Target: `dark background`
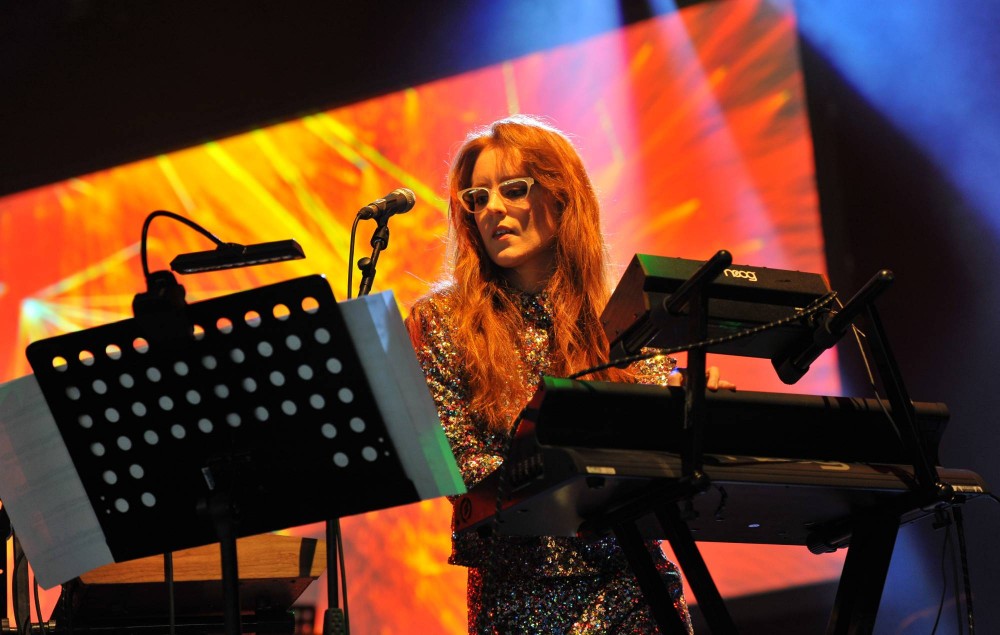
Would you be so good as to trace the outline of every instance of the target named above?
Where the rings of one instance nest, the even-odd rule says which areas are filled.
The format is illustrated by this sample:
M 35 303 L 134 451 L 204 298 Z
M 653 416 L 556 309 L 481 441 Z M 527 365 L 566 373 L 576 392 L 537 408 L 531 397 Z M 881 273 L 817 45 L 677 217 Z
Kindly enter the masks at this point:
M 1000 177 L 1000 47 L 992 38 L 1000 28 L 1000 2 L 864 3 L 852 0 L 796 0 L 802 57 L 816 156 L 817 176 L 831 285 L 848 296 L 884 266 L 896 272 L 897 281 L 878 303 L 912 398 L 947 402 L 954 416 L 940 453 L 943 465 L 974 469 L 995 486 L 1000 480 L 996 423 L 999 402 L 994 355 L 1000 348 L 994 315 L 1000 295 Z M 537 1 L 389 2 L 228 2 L 97 0 L 17 2 L 0 1 L 0 194 L 10 193 L 363 99 L 593 35 L 602 28 L 577 25 L 574 2 Z M 941 633 L 959 633 L 952 574 L 940 574 L 943 533 L 924 522 L 901 529 L 876 633 L 930 633 L 945 578 L 949 585 Z M 734 601 L 730 607 L 746 633 L 821 633 L 834 589 L 824 585 Z M 966 507 L 967 532 L 979 632 L 1000 633 L 1000 611 L 991 600 L 999 591 L 1000 551 L 990 548 L 1000 512 L 992 503 L 978 501 Z M 843 349 L 846 394 L 867 394 L 856 353 Z M 672 2 L 619 2 L 624 24 L 671 8 Z

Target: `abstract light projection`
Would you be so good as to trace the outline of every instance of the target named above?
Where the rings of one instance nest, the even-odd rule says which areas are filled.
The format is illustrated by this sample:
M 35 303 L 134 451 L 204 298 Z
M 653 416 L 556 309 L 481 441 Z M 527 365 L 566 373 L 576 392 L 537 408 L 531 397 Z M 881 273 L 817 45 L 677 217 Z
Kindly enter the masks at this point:
M 131 297 L 144 289 L 138 255 L 139 230 L 147 213 L 165 208 L 197 221 L 225 241 L 248 243 L 295 238 L 305 249 L 307 260 L 181 278 L 191 302 L 316 272 L 327 274 L 337 296 L 344 298 L 350 223 L 357 208 L 402 185 L 415 191 L 418 202 L 412 212 L 392 218 L 390 245 L 380 259 L 374 291 L 392 289 L 404 310 L 441 275 L 446 206 L 442 199 L 447 163 L 469 129 L 514 112 L 541 114 L 574 137 L 600 193 L 613 260 L 621 269 L 635 252 L 705 259 L 721 247 L 731 251 L 737 263 L 807 271 L 826 271 L 791 3 L 746 1 L 701 4 L 597 37 L 331 111 L 0 199 L 0 380 L 30 373 L 23 351 L 30 341 L 131 317 Z M 448 565 L 450 505 L 439 500 L 344 519 L 352 620 L 358 632 L 406 632 L 416 623 L 424 633 L 463 633 L 465 571 Z M 736 596 L 829 579 L 839 575 L 842 557 L 813 557 L 802 548 L 707 544 L 702 546 L 724 595 Z M 175 254 L 211 248 L 205 239 L 183 225 L 160 219 L 150 228 L 150 269 L 164 269 Z M 714 359 L 743 389 L 784 390 L 766 360 Z M 837 395 L 839 387 L 832 358 L 824 357 L 793 391 Z M 367 255 L 371 224 L 362 222 L 357 257 Z M 322 583 L 306 594 L 321 603 Z M 322 536 L 321 526 L 292 530 Z

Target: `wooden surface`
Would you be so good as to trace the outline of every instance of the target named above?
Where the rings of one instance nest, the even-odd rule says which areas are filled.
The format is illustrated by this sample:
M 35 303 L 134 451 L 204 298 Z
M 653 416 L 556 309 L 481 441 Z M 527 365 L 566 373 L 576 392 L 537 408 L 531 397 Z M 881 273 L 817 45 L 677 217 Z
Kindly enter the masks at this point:
M 279 578 L 318 577 L 325 569 L 325 541 L 270 534 L 237 539 L 237 545 L 239 576 L 241 580 Z M 84 584 L 112 584 L 158 582 L 164 582 L 163 555 L 149 557 L 103 566 L 79 577 Z M 179 582 L 221 579 L 221 560 L 219 544 L 215 543 L 173 553 L 174 581 Z M 315 553 L 301 565 L 300 560 L 309 554 L 303 552 L 303 546 L 308 551 L 310 543 L 315 543 Z

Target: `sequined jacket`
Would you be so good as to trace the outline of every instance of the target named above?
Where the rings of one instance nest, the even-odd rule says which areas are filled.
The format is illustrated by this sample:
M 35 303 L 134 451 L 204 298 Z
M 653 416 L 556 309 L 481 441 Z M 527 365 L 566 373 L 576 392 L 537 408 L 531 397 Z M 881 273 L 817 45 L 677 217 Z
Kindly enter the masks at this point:
M 489 431 L 484 421 L 469 409 L 468 384 L 459 353 L 453 343 L 452 296 L 446 288 L 416 302 L 408 322 L 418 359 L 424 371 L 444 429 L 467 487 L 471 488 L 502 464 L 507 435 Z M 460 537 L 453 533 L 453 550 L 450 563 L 473 567 L 493 566 L 536 576 L 591 575 L 625 566 L 624 556 L 612 537 L 593 540 L 565 537 L 537 537 L 495 536 L 485 539 L 471 533 Z M 552 306 L 546 294 L 517 293 L 514 299 L 520 301 L 525 325 L 518 344 L 524 362 L 524 374 L 516 380 L 533 387 L 550 366 L 550 338 L 552 330 Z M 639 378 L 644 383 L 666 383 L 667 367 L 654 362 L 641 364 L 637 369 Z M 658 560 L 663 557 L 657 543 L 650 543 L 650 550 Z

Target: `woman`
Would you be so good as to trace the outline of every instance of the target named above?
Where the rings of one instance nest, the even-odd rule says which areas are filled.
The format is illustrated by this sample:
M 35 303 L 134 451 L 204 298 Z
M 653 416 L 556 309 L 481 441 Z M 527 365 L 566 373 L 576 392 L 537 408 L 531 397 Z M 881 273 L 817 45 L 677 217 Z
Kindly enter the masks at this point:
M 449 172 L 451 272 L 449 279 L 415 305 L 406 323 L 467 487 L 472 487 L 501 464 L 503 450 L 512 422 L 530 398 L 542 374 L 564 376 L 602 362 L 608 345 L 598 318 L 609 296 L 605 249 L 594 188 L 574 147 L 562 133 L 536 118 L 515 115 L 469 135 Z M 451 563 L 469 567 L 469 633 L 658 633 L 621 550 L 612 537 L 589 542 L 577 538 L 496 536 L 486 539 L 472 535 L 455 538 Z M 662 363 L 646 362 L 624 370 L 612 369 L 596 374 L 596 379 L 679 384 L 679 376 Z M 649 545 L 682 619 L 690 623 L 677 568 L 665 559 L 656 542 Z M 708 378 L 713 389 L 721 385 L 715 368 Z

